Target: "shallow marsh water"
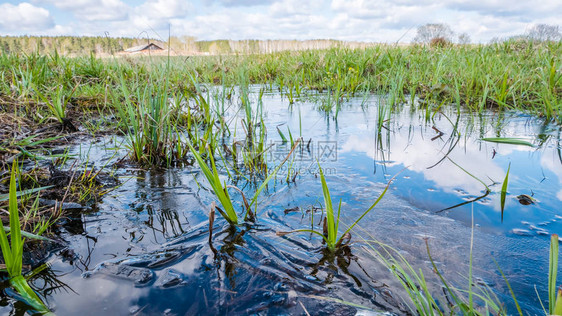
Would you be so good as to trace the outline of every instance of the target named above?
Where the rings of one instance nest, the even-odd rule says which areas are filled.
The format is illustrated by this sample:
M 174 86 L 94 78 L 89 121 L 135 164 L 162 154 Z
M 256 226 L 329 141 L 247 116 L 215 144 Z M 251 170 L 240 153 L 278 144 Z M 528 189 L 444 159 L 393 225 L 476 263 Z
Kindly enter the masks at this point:
M 68 218 L 62 236 L 67 242 L 66 248 L 52 253 L 48 260 L 51 267 L 34 278 L 33 283 L 58 315 L 97 315 L 103 312 L 111 315 L 262 314 L 324 314 L 341 315 L 382 311 L 403 315 L 406 311 L 402 298 L 407 298 L 400 285 L 369 251 L 365 240 L 376 239 L 399 249 L 415 268 L 422 268 L 430 281 L 434 281 L 425 247 L 426 238 L 439 268 L 456 285 L 467 287 L 468 264 L 472 217 L 474 221 L 474 278 L 490 286 L 514 312 L 508 290 L 492 259 L 496 260 L 508 278 L 524 310 L 531 314 L 542 313 L 534 288 L 545 298 L 548 266 L 549 234 L 562 232 L 562 160 L 560 156 L 560 129 L 541 120 L 516 113 L 499 115 L 491 112 L 478 116 L 450 109 L 434 114 L 405 105 L 391 115 L 379 130 L 377 119 L 385 107 L 385 99 L 379 96 L 359 97 L 344 103 L 336 119 L 318 110 L 319 102 L 303 101 L 291 105 L 278 94 L 265 94 L 263 98 L 265 121 L 271 146 L 268 160 L 273 166 L 288 150 L 288 145 L 282 143 L 276 127 L 286 135 L 288 126 L 294 138 L 302 136 L 305 144 L 290 167 L 299 171 L 295 183 L 284 183 L 286 167 L 259 200 L 257 224 L 231 229 L 222 218 L 214 222 L 213 249 L 208 244 L 208 212 L 214 198 L 204 177 L 193 167 L 142 171 L 131 166 L 116 171 L 124 183 L 104 198 L 92 212 Z M 315 160 L 322 162 L 334 202 L 342 198 L 342 220 L 349 225 L 376 199 L 392 176 L 398 175 L 381 203 L 361 221 L 345 254 L 336 258 L 325 255 L 320 238 L 304 233 L 277 237 L 275 232 L 310 227 L 312 213 L 316 226 L 321 216 L 322 191 Z M 123 139 L 110 137 L 92 145 L 73 146 L 73 152 L 88 156 L 98 167 L 119 158 L 112 148 Z M 538 146 L 531 147 L 483 142 L 480 138 L 497 136 L 524 138 Z M 500 209 L 500 186 L 511 162 L 508 193 L 503 219 Z M 234 103 L 229 106 L 227 120 L 233 128 L 241 126 Z M 24 310 L 25 306 L 12 300 L 4 300 L 3 312 Z M 489 186 L 492 192 L 477 201 L 446 210 L 451 207 L 484 195 L 486 189 L 475 177 Z M 533 205 L 521 205 L 516 197 L 522 193 L 537 199 Z M 252 186 L 240 180 L 237 185 L 249 192 Z M 338 299 L 357 306 L 341 304 Z

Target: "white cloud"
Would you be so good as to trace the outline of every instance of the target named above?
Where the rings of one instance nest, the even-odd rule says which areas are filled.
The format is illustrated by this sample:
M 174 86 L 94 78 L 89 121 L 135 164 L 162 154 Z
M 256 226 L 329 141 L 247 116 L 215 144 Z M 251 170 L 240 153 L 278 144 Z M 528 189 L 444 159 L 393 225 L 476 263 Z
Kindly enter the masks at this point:
M 59 9 L 71 11 L 80 22 L 84 21 L 88 22 L 95 21 L 120 21 L 127 19 L 128 13 L 130 9 L 126 4 L 119 0 L 100 0 L 102 1 L 94 0 L 47 0 L 43 1 L 52 4 Z
M 421 173 L 426 180 L 433 181 L 436 187 L 447 192 L 453 192 L 460 187 L 469 194 L 477 196 L 482 194 L 484 186 L 467 173 L 461 171 L 447 159 L 429 170 L 428 167 L 432 166 L 443 157 L 442 146 L 441 140 L 432 141 L 425 135 L 416 132 L 411 135 L 404 133 L 392 134 L 391 146 L 387 152 L 391 153 L 385 158 L 393 164 L 400 164 L 407 167 L 411 171 Z M 478 143 L 474 142 L 464 144 L 465 148 L 451 152 L 448 157 L 480 179 L 501 179 L 505 174 L 502 168 L 486 155 L 466 155 L 465 152 L 479 152 Z M 363 152 L 368 156 L 374 159 L 380 158 L 377 148 L 372 144 L 376 144 L 375 136 L 368 137 L 351 135 L 342 148 L 342 152 Z
M 482 15 L 492 15 L 497 17 L 516 16 L 521 19 L 526 17 L 529 19 L 540 18 L 546 14 L 557 12 L 562 12 L 562 2 L 550 0 L 537 2 L 535 1 L 518 1 L 496 0 L 478 2 L 466 0 L 453 0 L 448 3 L 447 6 L 458 11 L 474 11 L 479 13 Z
M 438 2 L 427 0 L 399 0 L 395 1 L 379 0 L 324 0 L 312 1 L 290 0 L 199 0 L 193 1 L 171 0 L 147 0 L 140 2 L 117 0 L 28 0 L 33 3 L 48 4 L 52 17 L 46 9 L 34 8 L 46 14 L 48 18 L 28 20 L 32 25 L 43 21 L 45 25 L 53 26 L 53 16 L 60 25 L 58 31 L 71 28 L 71 33 L 78 35 L 102 35 L 107 31 L 113 36 L 137 36 L 145 30 L 150 36 L 166 35 L 170 24 L 173 35 L 182 36 L 187 35 L 206 40 L 219 39 L 328 39 L 383 42 L 410 41 L 415 35 L 417 27 L 429 23 L 448 23 L 456 34 L 466 33 L 476 42 L 486 42 L 495 37 L 506 37 L 525 33 L 526 28 L 538 23 L 559 24 L 562 4 L 559 0 L 548 0 L 538 3 L 527 1 L 509 2 L 505 0 L 493 0 L 478 4 L 468 0 L 445 0 Z M 6 31 L 16 20 L 7 17 L 12 22 L 0 21 Z M 12 26 L 13 32 L 30 33 L 28 29 Z M 17 6 L 4 4 L 12 9 Z
M 180 0 L 149 0 L 140 6 L 136 8 L 135 13 L 140 16 L 144 16 L 149 18 L 161 20 L 161 19 L 180 18 L 185 18 L 189 11 L 190 7 L 188 2 Z
M 29 3 L 24 2 L 17 5 L 13 5 L 8 3 L 0 4 L 0 12 L 2 12 L 2 17 L 0 20 L 0 30 L 10 33 L 14 31 L 19 32 L 39 31 L 48 29 L 54 26 L 54 21 L 49 11 L 43 8 L 35 6 Z
M 130 14 L 128 22 L 122 25 L 123 30 L 129 30 L 132 36 L 136 36 L 140 32 L 146 31 L 152 37 L 166 37 L 168 28 L 171 24 L 173 32 L 177 31 L 176 25 L 180 26 L 179 29 L 183 29 L 183 25 L 189 22 L 188 18 L 194 11 L 192 7 L 188 2 L 179 0 L 148 0 L 141 5 L 133 9 Z M 175 35 L 185 35 L 183 34 L 172 34 Z
M 273 3 L 269 8 L 268 13 L 272 18 L 282 17 L 307 16 L 314 16 L 319 14 L 322 7 L 322 2 L 318 1 L 308 2 L 304 2 L 300 0 L 284 0 L 282 1 Z
M 210 4 L 213 3 L 218 3 L 228 7 L 241 6 L 253 6 L 264 5 L 268 5 L 277 1 L 278 0 L 218 0 L 212 1 L 214 0 L 206 0 L 206 3 Z
M 333 0 L 331 4 L 332 10 L 339 12 L 345 12 L 350 16 L 355 18 L 364 19 L 378 19 L 382 18 L 386 16 L 389 9 L 395 6 L 392 2 L 390 2 L 379 0 L 370 1 L 368 0 L 353 0 L 349 1 L 343 0 Z

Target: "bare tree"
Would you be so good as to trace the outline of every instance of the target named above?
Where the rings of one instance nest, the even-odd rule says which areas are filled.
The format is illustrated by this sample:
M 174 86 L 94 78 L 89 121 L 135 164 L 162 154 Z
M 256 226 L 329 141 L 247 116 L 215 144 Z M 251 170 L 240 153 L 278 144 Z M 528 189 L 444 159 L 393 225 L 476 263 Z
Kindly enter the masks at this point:
M 469 44 L 471 43 L 471 39 L 469 35 L 467 33 L 463 33 L 458 36 L 458 43 L 464 45 Z
M 421 43 L 429 43 L 433 40 L 443 40 L 450 43 L 454 34 L 449 25 L 441 23 L 434 24 L 430 24 L 426 24 L 417 28 L 417 33 L 414 39 L 414 42 Z
M 526 32 L 527 37 L 533 40 L 542 41 L 560 41 L 562 38 L 562 34 L 560 33 L 559 26 L 556 25 L 542 24 L 535 25 Z

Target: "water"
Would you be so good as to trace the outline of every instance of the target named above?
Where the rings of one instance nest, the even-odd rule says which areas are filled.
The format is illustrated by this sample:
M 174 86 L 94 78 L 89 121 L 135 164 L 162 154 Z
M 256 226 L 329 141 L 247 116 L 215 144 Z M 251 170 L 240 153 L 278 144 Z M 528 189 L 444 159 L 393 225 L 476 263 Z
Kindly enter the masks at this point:
M 440 292 L 426 252 L 426 239 L 439 270 L 455 284 L 466 288 L 471 234 L 474 224 L 474 277 L 491 287 L 513 312 L 510 295 L 493 259 L 507 276 L 523 309 L 532 314 L 542 314 L 534 288 L 546 299 L 549 234 L 562 232 L 560 129 L 539 119 L 515 113 L 501 115 L 491 112 L 479 116 L 448 110 L 434 114 L 427 121 L 425 112 L 403 105 L 378 132 L 377 117 L 386 103 L 382 97 L 357 98 L 345 103 L 336 120 L 317 110 L 319 102 L 303 101 L 291 106 L 277 94 L 265 94 L 263 99 L 270 151 L 268 162 L 279 162 L 289 150 L 276 131 L 277 126 L 287 136 L 287 126 L 294 137 L 302 136 L 305 144 L 291 167 L 299 172 L 294 183 L 285 183 L 286 167 L 260 199 L 257 224 L 231 228 L 220 218 L 215 223 L 212 247 L 208 243 L 208 213 L 214 198 L 203 176 L 194 167 L 143 171 L 131 166 L 117 170 L 123 184 L 109 194 L 90 213 L 70 215 L 61 230 L 67 246 L 52 253 L 48 259 L 49 268 L 33 278 L 33 285 L 58 315 L 107 313 L 112 315 L 259 314 L 352 314 L 381 310 L 403 315 L 407 310 L 402 301 L 405 292 L 387 269 L 370 253 L 367 240 L 375 239 L 395 247 L 417 269 L 422 268 L 436 294 Z M 352 232 L 352 243 L 341 256 L 333 257 L 326 253 L 318 236 L 307 233 L 294 233 L 280 238 L 276 232 L 310 228 L 312 214 L 317 225 L 321 215 L 322 192 L 316 160 L 321 161 L 334 201 L 342 199 L 342 227 L 351 223 L 377 198 L 392 177 L 396 177 L 382 202 L 360 222 L 360 228 Z M 112 136 L 88 148 L 75 146 L 73 152 L 86 154 L 99 166 L 119 158 L 111 147 L 123 140 Z M 484 142 L 480 138 L 497 136 L 525 138 L 539 146 L 532 147 Z M 499 190 L 510 163 L 508 194 L 502 219 Z M 3 298 L 3 312 L 24 311 L 26 306 L 12 299 Z M 516 197 L 522 193 L 533 197 L 535 204 L 521 205 Z M 226 120 L 240 127 L 234 103 Z M 479 197 L 478 201 L 450 208 Z M 239 182 L 247 193 L 252 187 Z M 486 191 L 482 181 L 492 192 L 482 198 Z

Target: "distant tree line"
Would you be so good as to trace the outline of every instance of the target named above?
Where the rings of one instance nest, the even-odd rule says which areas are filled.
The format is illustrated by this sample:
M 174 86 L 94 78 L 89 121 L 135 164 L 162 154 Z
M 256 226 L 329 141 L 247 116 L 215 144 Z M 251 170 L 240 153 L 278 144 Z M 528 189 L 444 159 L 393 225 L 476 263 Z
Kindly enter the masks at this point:
M 375 45 L 374 43 L 351 42 L 332 40 L 242 40 L 238 41 L 226 40 L 198 41 L 193 37 L 188 36 L 178 37 L 171 37 L 167 43 L 158 40 L 145 38 L 109 37 L 98 36 L 94 37 L 60 36 L 0 36 L 0 53 L 28 53 L 51 54 L 55 52 L 65 55 L 112 55 L 131 47 L 154 42 L 159 45 L 166 44 L 174 54 L 197 53 L 211 54 L 266 53 L 291 50 L 324 49 L 339 47 L 360 48 Z M 442 46 L 453 43 L 464 44 L 471 44 L 471 39 L 467 33 L 455 34 L 449 25 L 441 23 L 430 23 L 418 27 L 414 43 Z M 507 39 L 519 39 L 537 41 L 561 41 L 562 37 L 559 26 L 544 24 L 537 24 L 527 30 L 524 34 L 512 37 Z M 498 42 L 503 40 L 495 38 L 490 42 Z
M 226 40 L 198 41 L 193 37 L 188 36 L 178 37 L 172 37 L 165 43 L 159 40 L 142 38 L 86 37 L 64 36 L 48 37 L 26 36 L 5 36 L 0 38 L 0 53 L 29 53 L 50 54 L 56 51 L 60 54 L 73 56 L 94 54 L 98 55 L 112 55 L 135 46 L 151 43 L 155 43 L 165 49 L 170 48 L 172 54 L 231 54 L 268 53 L 291 50 L 324 49 L 335 47 L 343 47 L 356 48 L 376 45 L 373 43 L 351 42 L 332 40 L 242 40 Z
M 113 54 L 130 47 L 147 43 L 147 39 L 129 38 L 122 37 L 118 38 L 108 37 L 87 37 L 65 36 L 46 37 L 44 36 L 2 36 L 0 39 L 0 51 L 3 53 L 30 53 L 35 52 L 41 54 L 50 54 L 56 51 L 60 54 L 69 55 L 109 54 Z
M 462 33 L 457 36 L 455 41 L 455 34 L 449 25 L 442 23 L 428 23 L 417 28 L 417 32 L 414 38 L 414 43 L 427 44 L 434 46 L 441 46 L 453 43 L 455 42 L 459 44 L 470 44 L 471 40 L 469 35 L 466 33 Z M 559 26 L 555 25 L 541 24 L 536 24 L 527 30 L 524 34 L 504 39 L 504 40 L 517 39 L 542 42 L 547 41 L 558 41 L 562 40 L 562 35 Z M 495 38 L 490 41 L 493 42 L 498 42 L 503 40 Z

